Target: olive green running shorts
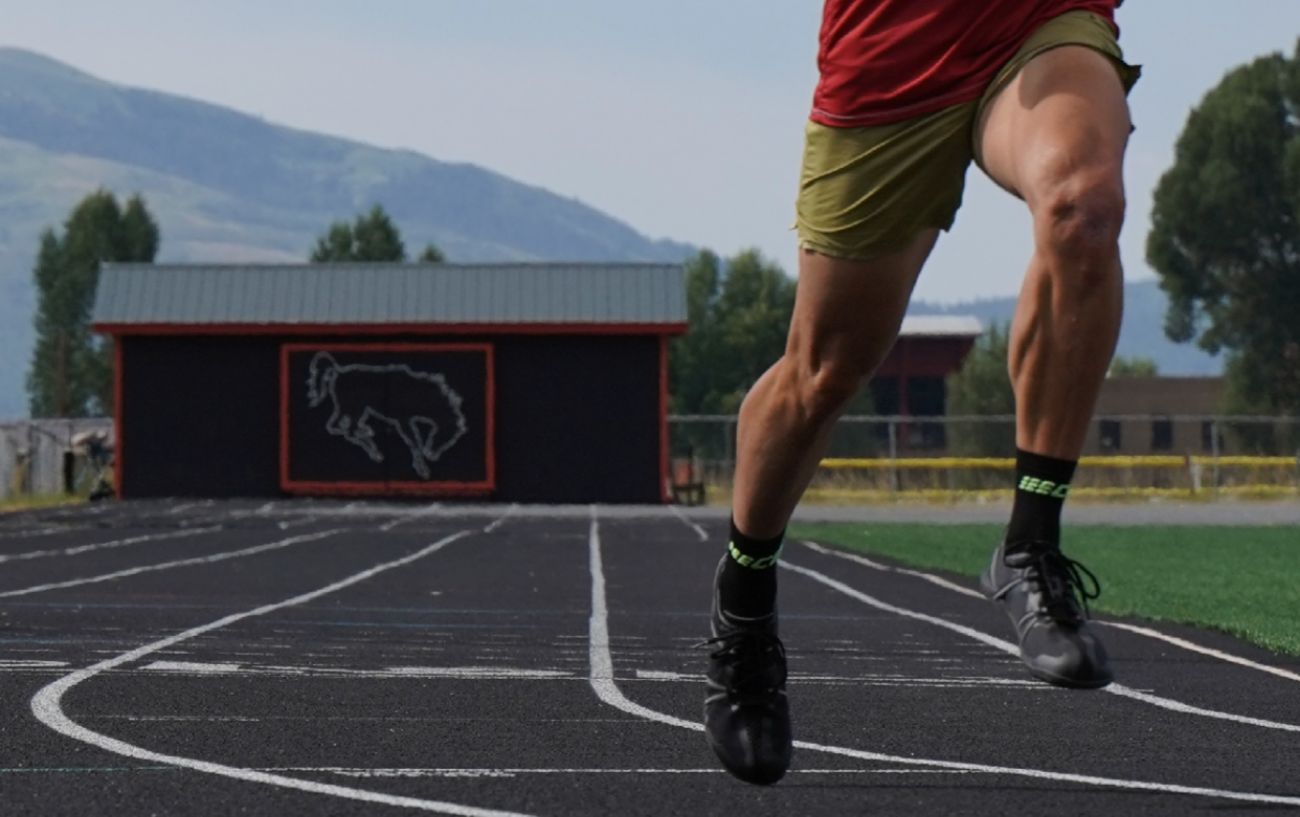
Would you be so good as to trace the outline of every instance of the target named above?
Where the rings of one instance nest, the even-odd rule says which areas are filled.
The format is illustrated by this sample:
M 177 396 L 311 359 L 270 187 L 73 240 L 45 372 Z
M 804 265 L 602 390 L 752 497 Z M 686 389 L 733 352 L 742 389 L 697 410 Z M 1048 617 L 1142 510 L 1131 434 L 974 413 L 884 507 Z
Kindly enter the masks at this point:
M 833 128 L 809 121 L 806 131 L 795 224 L 801 247 L 829 256 L 853 259 L 868 259 L 902 247 L 927 228 L 950 229 L 961 201 L 966 170 L 973 159 L 973 129 L 984 109 L 1029 60 L 1050 49 L 1066 45 L 1084 45 L 1112 59 L 1127 92 L 1140 77 L 1140 67 L 1127 65 L 1109 22 L 1087 11 L 1072 11 L 1051 19 L 1036 30 L 1008 63 L 997 73 L 981 99 L 898 123 L 862 128 Z

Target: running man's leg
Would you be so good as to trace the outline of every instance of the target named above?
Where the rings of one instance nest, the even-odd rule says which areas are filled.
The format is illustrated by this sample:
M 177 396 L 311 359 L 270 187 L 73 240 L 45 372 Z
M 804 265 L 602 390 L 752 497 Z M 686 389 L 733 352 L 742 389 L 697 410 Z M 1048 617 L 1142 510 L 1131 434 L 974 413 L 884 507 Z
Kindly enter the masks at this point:
M 776 563 L 786 523 L 824 453 L 831 428 L 845 406 L 887 354 L 894 341 L 917 275 L 937 236 L 937 229 L 925 229 L 904 248 L 868 261 L 842 259 L 805 250 L 800 253 L 800 271 L 786 353 L 757 381 L 743 403 L 738 430 L 738 456 L 731 539 L 718 567 L 711 616 L 712 637 L 705 710 L 705 734 L 724 767 L 746 782 L 768 785 L 782 778 L 791 761 L 792 735 L 785 691 L 786 665 L 776 617 Z
M 1131 126 L 1124 86 L 1111 59 L 1087 47 L 1066 45 L 1033 57 L 990 104 L 977 130 L 977 147 L 986 171 L 994 181 L 1026 201 L 1034 221 L 1034 253 L 1024 281 L 1011 333 L 1009 367 L 1017 404 L 1017 481 L 1011 523 L 982 584 L 1015 622 L 1023 659 L 1034 675 L 1054 683 L 1084 687 L 1104 686 L 1112 680 L 1105 649 L 1088 627 L 1079 599 L 1096 596 L 1096 579 L 1060 552 L 1060 513 L 1118 335 L 1122 308 L 1122 274 L 1118 243 L 1125 207 L 1121 165 Z
M 938 229 L 928 229 L 902 249 L 869 261 L 835 258 L 805 250 L 801 251 L 796 297 L 785 353 L 754 385 L 742 404 L 737 433 L 737 455 L 732 516 L 738 529 L 755 538 L 779 537 L 825 452 L 830 432 L 846 404 L 854 397 L 892 348 L 919 272 L 937 238 Z
M 1060 459 L 1076 459 L 1081 451 L 1098 393 L 1115 348 L 1122 310 L 1122 276 L 1118 240 L 1125 209 L 1122 163 L 1131 127 L 1125 91 L 1111 60 L 1090 48 L 1064 45 L 1033 59 L 989 106 L 978 138 L 983 165 L 992 179 L 1025 200 L 1033 217 L 1035 251 L 1025 278 L 1012 329 L 1009 366 L 1017 400 L 1017 445 L 1025 450 Z

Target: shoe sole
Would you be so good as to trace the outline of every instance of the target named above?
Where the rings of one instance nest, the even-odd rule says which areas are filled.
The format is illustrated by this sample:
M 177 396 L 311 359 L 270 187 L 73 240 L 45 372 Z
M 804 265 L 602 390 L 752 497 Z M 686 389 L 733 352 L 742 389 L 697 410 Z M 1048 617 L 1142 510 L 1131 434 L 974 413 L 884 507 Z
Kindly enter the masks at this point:
M 1084 680 L 1057 675 L 1036 667 L 1027 660 L 1022 653 L 1020 657 L 1022 662 L 1032 676 L 1055 686 L 1074 689 L 1089 690 L 1101 689 L 1113 683 L 1113 675 L 1102 678 Z M 987 570 L 980 574 L 979 583 L 980 589 L 994 607 L 1008 616 L 1014 627 L 1015 620 L 994 597 L 996 591 L 993 587 L 991 578 Z

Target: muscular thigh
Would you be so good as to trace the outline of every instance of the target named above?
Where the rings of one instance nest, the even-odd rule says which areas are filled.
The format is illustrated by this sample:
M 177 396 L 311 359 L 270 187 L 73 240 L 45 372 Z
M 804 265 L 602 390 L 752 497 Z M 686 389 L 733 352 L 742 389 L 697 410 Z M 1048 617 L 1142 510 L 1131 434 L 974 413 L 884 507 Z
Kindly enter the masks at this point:
M 1088 47 L 1072 45 L 1051 49 L 1029 61 L 987 106 L 975 133 L 982 168 L 995 182 L 1026 200 L 1033 207 L 1038 196 L 1052 193 L 1052 188 L 1082 174 L 1109 176 L 1118 181 L 1131 124 L 1124 86 L 1111 59 Z
M 976 161 L 996 183 L 1035 206 L 1037 197 L 1057 183 L 1084 175 L 1112 177 L 1104 181 L 1118 185 L 1121 161 L 1131 127 L 1126 95 L 1140 76 L 1141 69 L 1127 64 L 1110 22 L 1087 11 L 1071 11 L 1050 20 L 1033 33 L 1014 58 L 999 72 L 981 100 L 973 134 Z

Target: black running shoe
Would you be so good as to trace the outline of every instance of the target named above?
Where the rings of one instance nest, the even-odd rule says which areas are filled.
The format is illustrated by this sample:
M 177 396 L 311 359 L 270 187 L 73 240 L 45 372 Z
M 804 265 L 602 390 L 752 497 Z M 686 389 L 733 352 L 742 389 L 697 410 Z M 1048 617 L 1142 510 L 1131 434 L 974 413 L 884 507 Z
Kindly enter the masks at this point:
M 785 692 L 786 670 L 785 650 L 777 634 L 776 613 L 755 620 L 731 616 L 720 609 L 715 589 L 712 612 L 712 638 L 704 643 L 712 648 L 707 674 L 708 690 L 704 710 L 705 730 L 711 747 L 726 769 L 741 780 L 758 785 L 772 785 L 785 774 L 791 762 L 792 742 L 788 705 Z
M 1099 581 L 1083 565 L 1061 553 L 1058 547 L 1050 543 L 1031 542 L 999 545 L 980 581 L 982 590 L 1008 614 L 1016 630 L 1023 661 L 1035 677 L 1062 686 L 1091 689 L 1107 686 L 1113 678 L 1104 646 L 1088 625 L 1088 601 L 1100 595 Z

